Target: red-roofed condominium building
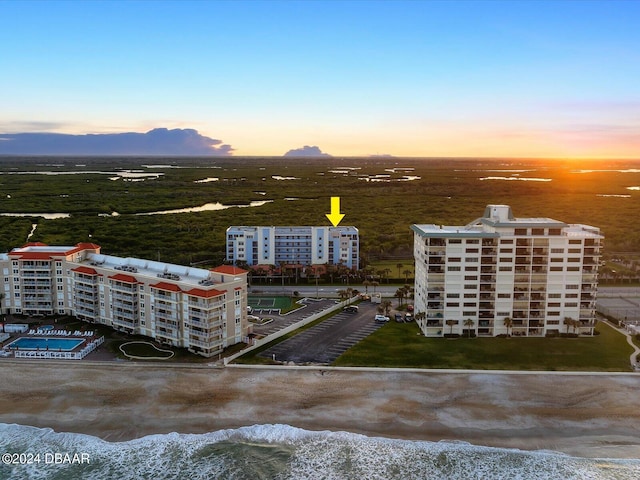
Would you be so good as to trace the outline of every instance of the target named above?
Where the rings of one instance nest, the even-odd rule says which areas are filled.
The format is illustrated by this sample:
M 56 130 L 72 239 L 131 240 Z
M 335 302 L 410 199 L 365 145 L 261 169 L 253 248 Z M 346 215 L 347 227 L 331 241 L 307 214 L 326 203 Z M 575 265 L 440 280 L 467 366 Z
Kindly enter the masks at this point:
M 195 353 L 208 357 L 218 354 L 227 346 L 245 341 L 249 331 L 247 317 L 247 272 L 237 267 L 223 266 L 208 270 L 133 258 L 123 258 L 100 254 L 100 246 L 89 243 L 81 243 L 75 246 L 50 246 L 38 243 L 31 243 L 0 256 L 2 275 L 3 308 L 11 313 L 33 315 L 68 314 L 92 323 L 102 324 L 127 333 L 145 335 L 166 344 L 186 348 Z

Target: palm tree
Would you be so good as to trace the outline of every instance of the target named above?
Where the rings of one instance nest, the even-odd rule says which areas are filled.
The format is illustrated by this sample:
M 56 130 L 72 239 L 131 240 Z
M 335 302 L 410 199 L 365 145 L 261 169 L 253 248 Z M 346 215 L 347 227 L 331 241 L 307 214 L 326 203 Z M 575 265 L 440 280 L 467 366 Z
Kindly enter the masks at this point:
M 574 334 L 575 334 L 577 329 L 580 325 L 580 324 L 579 320 L 573 319 L 571 325 L 573 329 Z
M 509 317 L 505 317 L 503 320 L 504 326 L 506 327 L 508 337 L 510 334 L 510 332 L 509 331 L 513 324 L 513 320 Z
M 402 269 L 404 265 L 402 263 L 398 263 L 396 266 L 398 270 L 398 278 L 400 278 L 400 274 L 401 270 Z
M 368 286 L 372 285 L 372 281 L 371 283 L 369 280 L 364 280 L 363 282 L 363 286 L 365 286 L 365 294 L 368 294 Z
M 567 327 L 567 335 L 569 332 L 569 327 L 573 325 L 574 320 L 570 317 L 565 317 L 563 321 L 563 322 Z
M 386 280 L 387 284 L 389 282 L 389 278 L 388 277 L 391 272 L 391 269 L 387 268 L 386 267 L 383 271 L 385 276 L 386 276 Z
M 382 307 L 386 315 L 388 316 L 392 307 L 392 302 L 388 300 L 386 300 L 381 303 L 381 307 Z
M 409 281 L 408 280 L 408 276 L 411 274 L 411 270 L 407 269 L 406 269 L 402 272 L 405 276 L 405 282 Z
M 470 338 L 471 328 L 474 324 L 475 323 L 472 319 L 468 319 L 463 322 L 464 326 L 467 327 L 468 338 Z
M 377 281 L 372 281 L 371 284 L 373 287 L 374 293 L 376 293 L 376 287 L 379 286 L 379 282 Z
M 341 301 L 344 301 L 347 297 L 348 299 L 348 294 L 346 290 L 338 290 L 337 293 L 340 298 Z
M 398 308 L 402 306 L 402 301 L 404 297 L 405 293 L 404 293 L 403 289 L 399 288 L 400 289 L 397 289 L 394 295 L 394 296 L 398 298 L 399 303 L 398 304 Z
M 448 326 L 450 326 L 450 334 L 452 334 L 453 328 L 453 326 L 458 324 L 458 322 L 459 321 L 450 319 L 445 321 Z

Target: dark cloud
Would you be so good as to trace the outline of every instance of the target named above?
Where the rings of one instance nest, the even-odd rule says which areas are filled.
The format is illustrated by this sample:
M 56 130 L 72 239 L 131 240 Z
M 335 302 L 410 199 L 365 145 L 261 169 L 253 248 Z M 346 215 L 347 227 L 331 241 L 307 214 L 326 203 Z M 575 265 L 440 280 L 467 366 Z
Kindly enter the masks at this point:
M 296 149 L 289 150 L 288 152 L 283 155 L 286 157 L 331 157 L 331 155 L 326 153 L 322 152 L 319 147 L 315 146 L 311 146 L 305 145 L 304 147 Z
M 219 140 L 200 135 L 195 129 L 175 129 L 157 128 L 145 133 L 90 134 L 78 135 L 47 133 L 34 133 L 0 134 L 0 154 L 35 155 L 183 155 L 206 156 L 226 156 L 231 155 L 233 148 Z

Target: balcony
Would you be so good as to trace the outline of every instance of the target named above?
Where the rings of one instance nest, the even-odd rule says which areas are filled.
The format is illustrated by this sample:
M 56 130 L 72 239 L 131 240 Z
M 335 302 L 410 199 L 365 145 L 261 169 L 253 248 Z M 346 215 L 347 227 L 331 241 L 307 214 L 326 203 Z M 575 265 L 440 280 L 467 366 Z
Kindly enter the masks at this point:
M 135 323 L 133 319 L 114 317 L 112 320 L 112 324 L 115 326 L 119 326 L 129 328 L 133 328 L 135 327 Z
M 209 341 L 198 339 L 189 338 L 189 345 L 192 346 L 198 346 L 204 348 L 212 348 L 216 346 L 220 343 L 221 343 L 222 339 L 221 337 L 216 337 L 218 338 L 213 338 Z
M 202 329 L 211 329 L 215 328 L 216 329 L 220 327 L 222 323 L 219 317 L 208 319 L 210 320 L 202 319 L 193 318 L 193 317 L 185 321 L 185 326 Z

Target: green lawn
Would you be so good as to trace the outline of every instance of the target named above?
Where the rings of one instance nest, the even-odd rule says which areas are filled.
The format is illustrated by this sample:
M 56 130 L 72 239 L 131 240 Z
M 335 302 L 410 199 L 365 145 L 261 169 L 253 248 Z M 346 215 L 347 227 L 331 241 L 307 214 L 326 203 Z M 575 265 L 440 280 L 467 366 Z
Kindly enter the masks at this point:
M 605 324 L 599 323 L 597 329 L 602 333 L 593 337 L 573 338 L 460 338 L 456 339 L 426 338 L 419 334 L 419 329 L 415 323 L 409 324 L 390 322 L 346 352 L 335 361 L 335 366 L 358 366 L 473 369 L 519 370 L 609 371 L 630 371 L 629 357 L 632 351 L 624 336 Z

